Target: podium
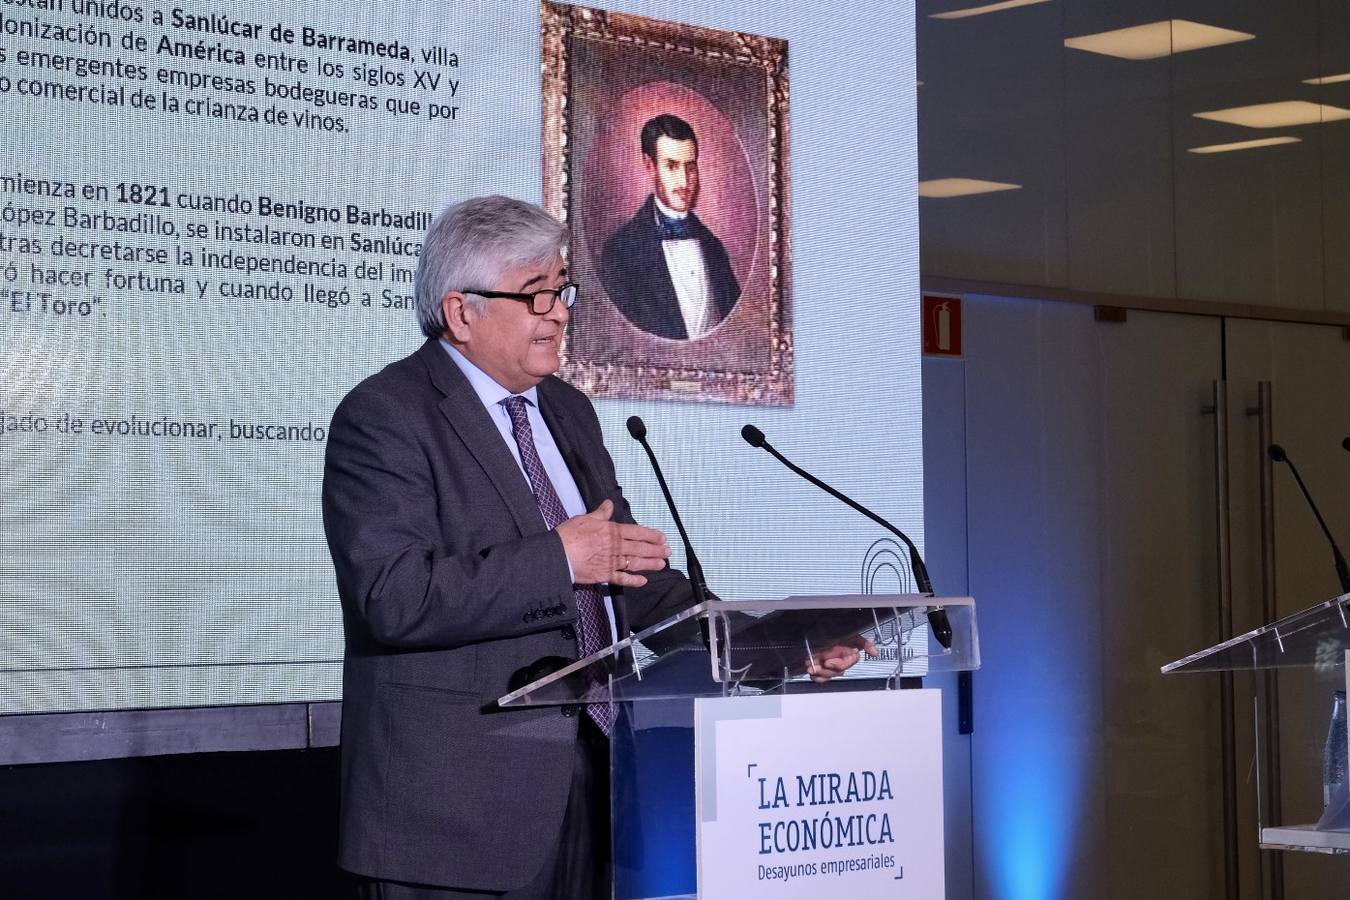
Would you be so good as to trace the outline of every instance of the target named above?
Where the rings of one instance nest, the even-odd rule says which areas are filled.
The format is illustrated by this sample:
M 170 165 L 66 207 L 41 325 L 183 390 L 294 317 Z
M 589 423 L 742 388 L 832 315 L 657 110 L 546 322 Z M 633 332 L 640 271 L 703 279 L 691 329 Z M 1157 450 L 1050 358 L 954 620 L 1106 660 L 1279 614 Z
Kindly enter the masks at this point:
M 1252 674 L 1255 733 L 1258 842 L 1262 849 L 1338 854 L 1350 853 L 1350 799 L 1347 795 L 1347 773 L 1350 757 L 1346 744 L 1345 696 L 1350 648 L 1350 594 L 1343 595 L 1163 666 L 1164 675 L 1185 672 L 1248 672 Z
M 854 895 L 881 898 L 941 898 L 943 855 L 940 699 L 934 689 L 915 689 L 926 675 L 979 668 L 979 648 L 973 599 L 906 595 L 800 596 L 772 601 L 707 601 L 578 661 L 556 659 L 557 668 L 497 700 L 500 706 L 612 704 L 617 717 L 611 744 L 611 818 L 616 900 L 689 897 L 779 898 Z M 814 662 L 828 648 L 859 645 L 870 640 L 878 652 L 823 685 L 810 678 Z M 951 631 L 950 647 L 940 644 L 930 627 L 927 612 L 938 605 L 945 610 Z

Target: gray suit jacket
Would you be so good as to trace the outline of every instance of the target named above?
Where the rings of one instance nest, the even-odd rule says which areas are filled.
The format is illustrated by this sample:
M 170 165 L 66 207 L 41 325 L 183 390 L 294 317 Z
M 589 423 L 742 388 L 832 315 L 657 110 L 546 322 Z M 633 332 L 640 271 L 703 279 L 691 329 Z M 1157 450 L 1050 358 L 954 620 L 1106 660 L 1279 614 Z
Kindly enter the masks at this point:
M 435 340 L 362 382 L 339 404 L 329 432 L 323 490 L 324 523 L 342 602 L 345 640 L 339 864 L 369 877 L 478 890 L 508 890 L 529 882 L 559 837 L 579 727 L 573 709 L 495 710 L 490 700 L 507 692 L 511 673 L 545 656 L 576 656 L 574 595 L 562 542 L 544 523 L 527 482 L 468 381 Z M 538 385 L 539 406 L 589 508 L 613 499 L 617 518 L 632 522 L 592 406 L 583 394 L 552 376 Z M 615 600 L 635 631 L 690 604 L 688 581 L 668 569 Z

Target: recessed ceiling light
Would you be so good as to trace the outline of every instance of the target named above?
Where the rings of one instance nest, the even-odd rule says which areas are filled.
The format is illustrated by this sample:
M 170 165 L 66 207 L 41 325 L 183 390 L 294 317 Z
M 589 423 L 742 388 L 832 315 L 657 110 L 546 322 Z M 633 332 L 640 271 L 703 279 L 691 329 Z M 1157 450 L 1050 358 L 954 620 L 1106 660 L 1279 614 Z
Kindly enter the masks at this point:
M 1282 101 L 1194 113 L 1197 118 L 1254 128 L 1271 128 L 1313 124 L 1350 119 L 1350 110 L 1328 105 L 1312 103 L 1307 101 Z
M 1137 60 L 1160 58 L 1174 54 L 1254 39 L 1256 35 L 1179 19 L 1171 19 L 1114 30 L 1064 39 L 1065 47 L 1126 59 Z
M 1229 152 L 1301 142 L 1300 138 L 1289 136 L 1275 137 L 1189 148 L 1188 152 L 1199 154 L 1205 154 Z
M 1321 85 L 1345 82 L 1350 81 L 1350 73 L 1341 73 L 1317 78 L 1305 79 L 1302 83 L 1313 85 Z
M 930 18 L 949 20 L 958 19 L 1006 10 L 1014 8 L 1048 2 L 1048 0 L 1003 0 L 1003 1 L 980 6 L 953 10 L 940 13 L 930 14 Z
M 947 198 L 1020 189 L 1021 185 L 965 178 L 944 178 L 919 181 L 919 196 L 929 198 Z

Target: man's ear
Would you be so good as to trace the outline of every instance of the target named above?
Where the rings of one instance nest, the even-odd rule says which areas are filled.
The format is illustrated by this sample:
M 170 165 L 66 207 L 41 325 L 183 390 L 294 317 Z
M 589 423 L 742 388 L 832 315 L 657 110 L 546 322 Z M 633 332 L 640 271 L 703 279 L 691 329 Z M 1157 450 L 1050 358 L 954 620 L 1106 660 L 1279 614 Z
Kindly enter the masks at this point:
M 465 293 L 458 291 L 448 291 L 442 299 L 442 309 L 447 325 L 447 334 L 452 343 L 462 344 L 468 342 L 471 335 L 472 326 L 478 317 L 477 311 L 467 299 Z

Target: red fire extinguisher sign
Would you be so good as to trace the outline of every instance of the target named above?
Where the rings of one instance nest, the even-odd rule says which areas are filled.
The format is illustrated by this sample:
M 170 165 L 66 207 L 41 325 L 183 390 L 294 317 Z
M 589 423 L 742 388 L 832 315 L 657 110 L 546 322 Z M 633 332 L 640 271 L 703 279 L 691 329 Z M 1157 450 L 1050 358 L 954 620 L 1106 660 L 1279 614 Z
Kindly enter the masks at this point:
M 925 294 L 922 298 L 922 325 L 923 351 L 924 355 L 959 357 L 963 356 L 962 341 L 962 314 L 961 299 L 957 297 Z

